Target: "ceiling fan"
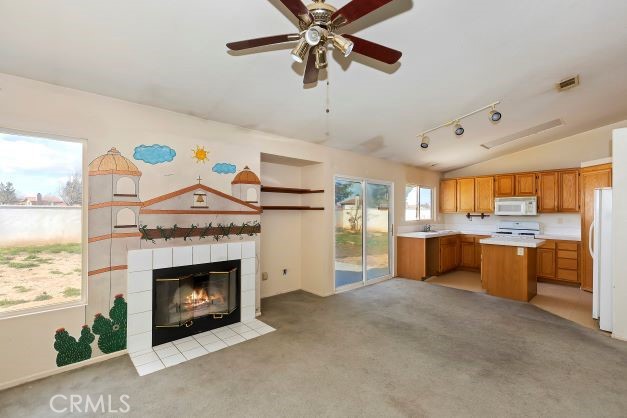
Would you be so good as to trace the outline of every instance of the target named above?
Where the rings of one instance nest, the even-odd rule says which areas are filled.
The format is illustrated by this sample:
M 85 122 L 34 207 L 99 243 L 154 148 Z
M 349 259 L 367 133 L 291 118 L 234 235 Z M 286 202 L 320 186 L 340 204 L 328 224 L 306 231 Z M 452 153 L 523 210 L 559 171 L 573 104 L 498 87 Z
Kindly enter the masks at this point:
M 352 52 L 358 53 L 388 64 L 395 64 L 402 56 L 402 52 L 347 34 L 339 35 L 336 31 L 346 25 L 355 21 L 387 4 L 393 0 L 353 0 L 339 10 L 321 0 L 315 0 L 307 6 L 300 0 L 280 0 L 299 21 L 300 33 L 271 36 L 229 43 L 226 45 L 229 49 L 237 51 L 263 46 L 288 42 L 298 42 L 295 48 L 291 51 L 291 55 L 295 62 L 303 63 L 308 54 L 304 78 L 304 84 L 314 83 L 318 80 L 319 70 L 327 68 L 327 44 L 331 44 L 347 58 Z

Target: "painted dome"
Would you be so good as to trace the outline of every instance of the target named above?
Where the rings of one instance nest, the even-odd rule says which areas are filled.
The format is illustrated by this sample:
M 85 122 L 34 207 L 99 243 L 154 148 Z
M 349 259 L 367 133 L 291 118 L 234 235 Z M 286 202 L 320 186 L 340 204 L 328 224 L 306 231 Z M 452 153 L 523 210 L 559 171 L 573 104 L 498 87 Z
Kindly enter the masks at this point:
M 237 174 L 231 184 L 255 184 L 259 185 L 261 184 L 260 180 L 257 175 L 250 170 L 247 165 L 242 171 Z
M 111 148 L 106 154 L 102 155 L 94 160 L 89 165 L 89 172 L 91 175 L 104 174 L 119 174 L 141 176 L 141 173 L 135 164 L 128 159 L 122 156 L 120 152 L 115 148 Z

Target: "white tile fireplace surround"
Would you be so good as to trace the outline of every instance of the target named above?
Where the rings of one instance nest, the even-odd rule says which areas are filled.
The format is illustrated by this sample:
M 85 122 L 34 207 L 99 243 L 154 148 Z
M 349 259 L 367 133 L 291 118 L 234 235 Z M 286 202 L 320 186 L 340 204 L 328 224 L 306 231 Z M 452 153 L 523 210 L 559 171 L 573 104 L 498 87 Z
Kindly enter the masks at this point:
M 134 250 L 128 252 L 127 319 L 127 343 L 128 351 L 140 375 L 147 374 L 161 369 L 258 336 L 274 330 L 273 328 L 255 319 L 256 252 L 254 240 L 244 242 Z M 241 322 L 193 336 L 152 348 L 152 332 L 153 270 L 226 261 L 241 260 L 241 293 L 240 302 Z

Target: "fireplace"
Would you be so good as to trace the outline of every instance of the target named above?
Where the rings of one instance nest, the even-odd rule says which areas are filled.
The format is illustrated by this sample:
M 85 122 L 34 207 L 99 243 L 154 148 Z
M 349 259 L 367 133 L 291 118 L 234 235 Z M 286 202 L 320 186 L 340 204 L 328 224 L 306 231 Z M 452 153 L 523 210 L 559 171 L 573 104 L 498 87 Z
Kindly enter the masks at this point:
M 240 291 L 241 283 L 240 260 L 218 262 L 153 270 L 153 322 L 152 345 L 155 346 L 217 328 L 236 323 L 240 321 Z

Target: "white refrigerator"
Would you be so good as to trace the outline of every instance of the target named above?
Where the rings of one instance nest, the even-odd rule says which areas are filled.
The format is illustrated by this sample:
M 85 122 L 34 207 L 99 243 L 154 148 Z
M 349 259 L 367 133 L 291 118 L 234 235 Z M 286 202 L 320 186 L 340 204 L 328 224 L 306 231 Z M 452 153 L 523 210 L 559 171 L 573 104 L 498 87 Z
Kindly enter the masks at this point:
M 593 260 L 593 318 L 598 319 L 600 329 L 611 332 L 613 315 L 612 302 L 613 283 L 612 274 L 612 188 L 600 188 L 594 190 L 594 216 L 589 233 L 589 250 Z

